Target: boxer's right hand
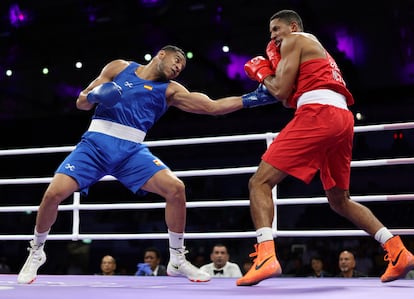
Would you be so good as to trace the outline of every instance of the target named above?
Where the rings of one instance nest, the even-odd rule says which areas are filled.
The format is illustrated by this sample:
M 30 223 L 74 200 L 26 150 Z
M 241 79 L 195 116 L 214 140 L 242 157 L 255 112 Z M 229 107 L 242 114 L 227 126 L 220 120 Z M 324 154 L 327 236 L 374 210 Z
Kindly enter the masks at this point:
M 113 82 L 107 82 L 93 88 L 87 95 L 87 101 L 90 103 L 101 103 L 108 107 L 112 107 L 121 100 L 122 94 L 122 89 L 117 83 Z
M 258 81 L 259 83 L 263 83 L 266 77 L 276 74 L 274 70 L 272 70 L 270 61 L 262 56 L 256 56 L 245 63 L 244 68 L 245 71 L 247 75 L 250 79 Z
M 275 40 L 270 40 L 268 44 L 266 49 L 266 53 L 268 58 L 271 63 L 272 69 L 275 71 L 279 62 L 281 59 L 280 49 L 278 47 L 275 42 Z

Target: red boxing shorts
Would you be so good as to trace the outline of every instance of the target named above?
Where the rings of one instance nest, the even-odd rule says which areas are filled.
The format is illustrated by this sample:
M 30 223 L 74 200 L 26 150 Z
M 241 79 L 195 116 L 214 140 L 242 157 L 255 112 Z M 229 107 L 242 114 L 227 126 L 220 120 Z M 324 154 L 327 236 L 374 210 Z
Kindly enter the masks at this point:
M 293 118 L 274 140 L 262 157 L 262 160 L 282 171 L 309 184 L 318 170 L 320 170 L 320 177 L 325 191 L 337 186 L 339 189 L 349 190 L 350 178 L 350 165 L 352 157 L 352 151 L 354 131 L 354 120 L 352 112 L 348 110 L 329 105 L 313 104 L 307 104 L 298 108 Z

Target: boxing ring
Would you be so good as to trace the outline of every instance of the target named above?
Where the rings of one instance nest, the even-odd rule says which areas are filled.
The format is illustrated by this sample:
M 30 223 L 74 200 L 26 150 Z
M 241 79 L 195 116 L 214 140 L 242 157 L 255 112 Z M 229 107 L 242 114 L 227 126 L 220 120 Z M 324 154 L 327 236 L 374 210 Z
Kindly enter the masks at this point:
M 391 298 L 408 299 L 413 297 L 414 285 L 412 280 L 401 280 L 382 285 L 378 278 L 356 278 L 352 279 L 336 278 L 324 278 L 320 279 L 306 278 L 274 278 L 266 280 L 255 286 L 249 287 L 237 287 L 233 278 L 225 278 L 213 279 L 206 283 L 193 283 L 183 278 L 167 277 L 102 276 L 73 276 L 69 275 L 63 276 L 55 275 L 51 276 L 40 275 L 32 285 L 17 285 L 13 275 L 0 275 L 0 297 L 6 299 L 23 299 L 30 298 L 34 295 L 39 298 L 48 299 L 98 298 L 105 299 L 121 298 L 125 299 L 148 298 L 154 299 L 171 298 L 191 299 L 196 298 L 206 299 L 217 298 L 266 298 L 295 299 L 322 298 L 341 299 L 349 298 L 358 299 L 364 299 L 374 296 L 378 299 L 387 299 Z
M 121 296 L 125 298 L 135 298 L 137 294 L 144 297 L 161 298 L 172 295 L 183 298 L 197 297 L 240 298 L 272 297 L 285 298 L 318 298 L 322 295 L 327 295 L 333 298 L 365 298 L 367 294 L 375 292 L 376 297 L 402 296 L 400 298 L 411 298 L 414 290 L 414 283 L 409 280 L 401 280 L 382 285 L 378 278 L 350 279 L 325 278 L 321 279 L 287 278 L 283 277 L 267 280 L 254 287 L 235 287 L 235 279 L 212 279 L 209 283 L 194 284 L 182 278 L 158 277 L 153 278 L 121 276 L 104 277 L 98 276 L 42 275 L 30 286 L 16 284 L 16 275 L 0 275 L 0 298 L 27 298 L 33 290 L 44 298 L 68 297 L 88 295 L 110 298 Z M 72 221 L 71 232 L 57 234 L 51 233 L 48 240 L 150 240 L 168 239 L 168 233 L 103 233 L 81 232 L 82 211 L 165 209 L 165 202 L 137 203 L 113 203 L 109 204 L 89 203 L 82 203 L 80 194 L 75 192 L 70 203 L 60 205 L 58 210 L 72 213 Z M 257 134 L 150 141 L 145 142 L 150 147 L 157 147 L 230 143 L 236 146 L 240 142 L 263 142 L 263 151 L 278 133 Z M 364 231 L 352 229 L 310 230 L 288 230 L 280 228 L 277 216 L 273 226 L 274 235 L 281 237 L 317 237 L 352 236 L 368 236 Z M 206 169 L 174 171 L 179 178 L 215 176 L 229 176 L 243 174 L 253 174 L 258 167 L 254 166 L 235 167 L 216 169 Z M 414 156 L 410 157 L 362 160 L 352 161 L 351 168 L 359 168 L 397 166 L 414 164 Z M 326 197 L 286 198 L 278 196 L 278 187 L 274 187 L 273 192 L 275 214 L 282 205 L 312 205 L 327 204 Z M 255 238 L 255 231 L 224 232 L 186 232 L 186 239 L 210 239 Z M 75 146 L 52 147 L 0 150 L 0 156 L 40 155 L 45 154 L 71 152 Z M 361 203 L 376 202 L 389 203 L 414 200 L 414 193 L 401 193 L 399 194 L 383 194 L 352 196 L 353 200 Z M 217 200 L 200 201 L 194 200 L 187 202 L 187 209 L 206 208 L 244 207 L 248 210 L 249 200 Z M 355 126 L 355 134 L 388 131 L 409 131 L 414 129 L 414 122 L 359 126 Z M 0 185 L 13 185 L 48 184 L 52 177 L 0 178 Z M 29 213 L 37 211 L 38 206 L 10 206 L 0 206 L 0 213 Z M 28 240 L 32 239 L 32 234 L 12 234 L 0 233 L 0 240 L 5 241 Z M 400 228 L 388 227 L 392 233 L 402 235 L 414 235 L 414 228 Z M 114 177 L 106 176 L 101 181 L 115 181 Z M 66 290 L 71 290 L 67 294 L 62 292 L 62 287 Z

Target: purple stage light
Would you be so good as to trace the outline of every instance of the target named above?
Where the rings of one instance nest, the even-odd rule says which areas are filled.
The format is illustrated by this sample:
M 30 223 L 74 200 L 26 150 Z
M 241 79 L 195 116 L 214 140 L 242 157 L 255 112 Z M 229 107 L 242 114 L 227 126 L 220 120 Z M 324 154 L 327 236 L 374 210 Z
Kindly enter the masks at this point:
M 337 46 L 338 50 L 344 53 L 347 58 L 354 62 L 355 62 L 354 41 L 353 37 L 349 35 L 344 31 L 346 30 L 340 30 L 336 32 L 336 34 Z
M 232 79 L 246 79 L 247 77 L 244 70 L 244 65 L 249 59 L 249 57 L 241 55 L 234 54 L 230 54 L 229 57 L 229 61 L 230 61 L 227 67 L 227 76 Z
M 161 6 L 164 2 L 163 0 L 140 0 L 140 2 L 143 7 L 147 7 L 148 8 Z
M 25 12 L 21 10 L 18 4 L 13 4 L 10 6 L 9 13 L 9 18 L 11 25 L 15 27 L 19 27 L 25 24 L 28 20 L 28 16 Z
M 82 89 L 81 87 L 72 85 L 65 83 L 60 83 L 56 85 L 55 91 L 57 96 L 65 98 L 69 97 L 71 98 L 75 98 L 78 96 Z

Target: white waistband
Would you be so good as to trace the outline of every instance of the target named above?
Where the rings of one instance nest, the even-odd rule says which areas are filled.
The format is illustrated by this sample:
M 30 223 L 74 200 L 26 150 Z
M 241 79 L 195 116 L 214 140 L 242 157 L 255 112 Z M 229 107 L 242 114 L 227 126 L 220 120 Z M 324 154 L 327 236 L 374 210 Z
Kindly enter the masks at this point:
M 303 105 L 308 104 L 317 104 L 330 105 L 347 110 L 348 109 L 345 96 L 341 94 L 331 90 L 327 89 L 319 89 L 303 93 L 299 98 L 297 104 L 297 108 Z
M 88 131 L 101 133 L 121 139 L 123 139 L 137 143 L 143 143 L 146 133 L 138 129 L 127 126 L 113 122 L 105 120 L 99 119 L 92 119 L 91 123 L 89 127 Z

